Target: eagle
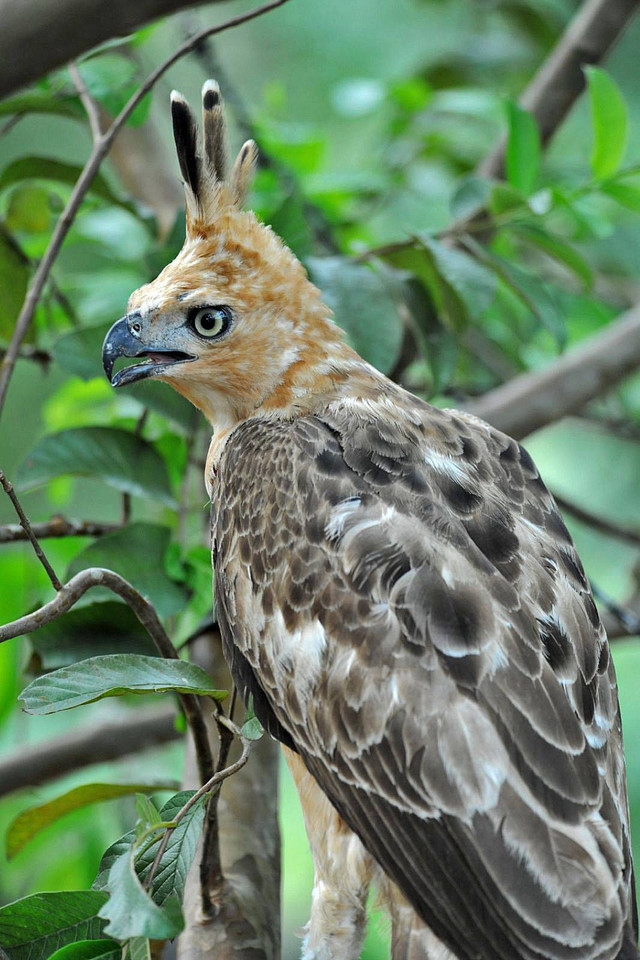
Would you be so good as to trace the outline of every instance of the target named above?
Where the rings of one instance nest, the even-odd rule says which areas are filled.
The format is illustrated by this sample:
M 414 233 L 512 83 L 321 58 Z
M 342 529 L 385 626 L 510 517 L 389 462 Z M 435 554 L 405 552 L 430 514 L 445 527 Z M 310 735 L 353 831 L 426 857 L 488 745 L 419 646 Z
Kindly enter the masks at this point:
M 186 198 L 186 240 L 179 254 L 153 281 L 137 290 L 104 341 L 103 364 L 114 388 L 150 377 L 166 382 L 200 409 L 214 427 L 204 476 L 212 504 L 212 550 L 217 616 L 234 682 L 267 731 L 281 742 L 298 790 L 314 860 L 315 880 L 302 960 L 355 960 L 362 949 L 369 889 L 374 883 L 391 914 L 393 956 L 422 960 L 626 960 L 639 957 L 625 767 L 615 673 L 604 630 L 574 544 L 530 456 L 516 441 L 464 411 L 435 408 L 388 379 L 352 350 L 299 261 L 274 232 L 242 207 L 257 164 L 256 143 L 246 142 L 229 172 L 223 107 L 217 83 L 207 80 L 202 91 L 203 143 L 186 99 L 172 93 L 173 130 Z M 139 361 L 113 372 L 120 356 Z

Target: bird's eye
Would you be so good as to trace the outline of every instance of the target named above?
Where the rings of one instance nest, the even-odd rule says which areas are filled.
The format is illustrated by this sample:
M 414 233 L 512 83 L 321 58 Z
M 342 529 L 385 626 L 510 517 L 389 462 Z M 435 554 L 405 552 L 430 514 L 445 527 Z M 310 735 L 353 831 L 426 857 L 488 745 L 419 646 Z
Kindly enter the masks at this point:
M 205 338 L 213 338 L 219 336 L 227 330 L 231 321 L 231 310 L 226 306 L 213 306 L 196 309 L 190 316 L 189 319 L 190 324 L 198 335 Z

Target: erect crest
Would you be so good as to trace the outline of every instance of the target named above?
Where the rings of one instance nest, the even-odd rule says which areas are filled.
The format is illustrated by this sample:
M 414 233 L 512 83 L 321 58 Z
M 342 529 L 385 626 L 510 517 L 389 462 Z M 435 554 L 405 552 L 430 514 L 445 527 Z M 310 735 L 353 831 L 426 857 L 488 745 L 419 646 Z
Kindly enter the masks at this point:
M 251 139 L 245 143 L 238 154 L 230 175 L 227 180 L 228 152 L 226 128 L 223 105 L 217 81 L 209 80 L 204 83 L 202 91 L 203 132 L 202 149 L 198 150 L 198 128 L 197 123 L 185 98 L 175 90 L 171 95 L 171 102 L 174 136 L 180 169 L 185 183 L 187 211 L 187 228 L 190 233 L 213 224 L 217 213 L 225 206 L 241 206 L 251 185 L 257 161 L 257 146 Z

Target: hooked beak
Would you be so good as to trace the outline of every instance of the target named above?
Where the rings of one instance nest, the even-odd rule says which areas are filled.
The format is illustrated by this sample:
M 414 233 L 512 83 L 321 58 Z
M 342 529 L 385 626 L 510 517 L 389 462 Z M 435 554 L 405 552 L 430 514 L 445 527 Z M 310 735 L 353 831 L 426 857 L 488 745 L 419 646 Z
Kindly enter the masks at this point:
M 132 323 L 137 319 L 135 315 L 126 316 L 116 321 L 107 334 L 103 346 L 102 359 L 104 371 L 112 386 L 119 387 L 150 377 L 159 375 L 175 364 L 195 360 L 196 356 L 183 352 L 144 344 L 132 331 Z M 148 361 L 125 367 L 112 376 L 115 362 L 119 357 L 145 357 Z

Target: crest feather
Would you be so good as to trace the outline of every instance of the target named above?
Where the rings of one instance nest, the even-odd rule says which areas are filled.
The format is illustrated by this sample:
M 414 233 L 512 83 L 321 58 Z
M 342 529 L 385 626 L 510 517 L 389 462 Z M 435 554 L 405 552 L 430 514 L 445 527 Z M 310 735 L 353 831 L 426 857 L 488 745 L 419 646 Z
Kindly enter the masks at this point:
M 197 125 L 186 99 L 181 94 L 174 90 L 171 94 L 171 106 L 174 137 L 180 169 L 185 182 L 197 199 L 200 187 L 200 163 L 197 154 Z
M 226 126 L 223 103 L 218 83 L 211 79 L 205 82 L 202 88 L 202 105 L 203 129 L 202 152 L 198 151 L 198 129 L 196 121 L 185 98 L 175 90 L 171 95 L 171 102 L 174 136 L 180 169 L 185 183 L 186 191 L 188 229 L 199 229 L 215 222 L 216 216 L 225 204 L 240 207 L 245 199 L 254 177 L 258 154 L 255 142 L 250 140 L 243 145 L 234 164 L 229 180 L 226 179 L 228 164 L 228 152 Z
M 223 104 L 221 97 L 218 82 L 210 79 L 205 82 L 202 89 L 203 137 L 204 154 L 209 164 L 209 171 L 216 181 L 221 182 L 225 180 L 228 158 L 226 127 Z

